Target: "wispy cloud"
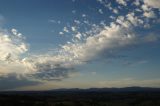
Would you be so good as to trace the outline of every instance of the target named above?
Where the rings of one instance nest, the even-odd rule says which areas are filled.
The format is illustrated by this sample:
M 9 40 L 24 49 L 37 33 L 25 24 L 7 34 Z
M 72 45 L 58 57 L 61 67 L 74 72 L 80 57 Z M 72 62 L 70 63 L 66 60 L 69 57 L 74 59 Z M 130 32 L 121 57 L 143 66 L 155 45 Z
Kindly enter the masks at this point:
M 129 78 L 125 79 L 113 80 L 100 81 L 98 85 L 100 87 L 128 87 L 133 86 L 148 87 L 159 87 L 160 85 L 160 79 L 155 79 L 141 80 Z

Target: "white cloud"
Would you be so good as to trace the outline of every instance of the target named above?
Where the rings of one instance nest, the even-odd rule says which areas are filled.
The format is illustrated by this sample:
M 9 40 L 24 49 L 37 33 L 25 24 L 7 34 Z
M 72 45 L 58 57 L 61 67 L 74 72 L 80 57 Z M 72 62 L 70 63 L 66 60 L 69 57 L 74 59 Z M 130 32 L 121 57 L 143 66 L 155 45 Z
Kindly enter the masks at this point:
M 124 16 L 119 16 L 117 17 L 116 22 L 124 27 L 129 28 L 131 25 L 130 22 L 128 21 L 125 18 Z M 125 20 L 126 20 L 126 21 Z
M 128 21 L 129 21 L 135 26 L 142 24 L 143 24 L 143 20 L 140 19 L 136 16 L 135 15 L 133 12 L 132 13 L 128 13 L 127 16 Z
M 128 34 L 126 34 L 128 29 L 122 27 L 122 26 L 114 24 L 116 23 L 111 23 L 111 25 L 110 26 L 106 26 L 99 34 L 92 36 L 88 37 L 85 41 L 85 43 L 69 44 L 63 45 L 62 47 L 67 54 L 69 54 L 74 57 L 74 59 L 78 60 L 85 61 L 88 59 L 90 59 L 95 56 L 97 55 L 104 50 L 108 50 L 113 49 L 118 47 L 122 47 L 133 42 L 131 41 L 134 39 L 134 35 L 131 35 L 128 31 Z
M 68 33 L 69 31 L 67 27 L 65 27 L 64 26 L 63 31 Z
M 156 18 L 156 15 L 154 10 L 152 9 L 159 8 L 160 8 L 160 4 L 159 6 L 160 2 L 159 0 L 145 0 L 143 1 L 144 3 L 141 7 L 143 11 L 143 16 L 146 18 Z
M 147 5 L 145 4 L 144 3 L 141 7 L 143 11 L 150 11 L 152 9 Z
M 125 0 L 116 0 L 116 2 L 122 5 L 127 6 L 127 1 Z
M 156 16 L 154 12 L 155 11 L 150 11 L 148 12 L 144 12 L 143 15 L 144 16 L 148 18 L 156 18 Z
M 115 17 L 113 16 L 111 16 L 108 18 L 115 19 Z
M 140 0 L 135 0 L 133 3 L 134 5 L 139 6 L 140 4 Z
M 49 21 L 49 22 L 54 23 L 56 23 L 56 21 L 52 19 L 50 20 Z
M 75 20 L 73 21 L 77 24 L 80 24 L 80 21 L 79 20 Z
M 63 32 L 59 32 L 60 36 L 61 35 L 65 34 Z
M 82 35 L 80 34 L 82 33 L 78 33 L 75 35 L 75 39 L 76 38 L 79 40 L 81 40 Z
M 76 31 L 76 27 L 72 26 L 71 29 L 72 31 Z
M 1 31 L 0 34 L 0 55 L 1 55 L 0 59 L 1 61 L 14 62 L 19 61 L 21 55 L 25 53 L 27 50 L 28 52 L 28 46 L 23 40 L 24 38 L 21 33 L 17 33 L 19 32 L 15 29 L 10 30 L 12 31 L 12 33 Z
M 153 8 L 160 8 L 160 0 L 144 0 L 144 3 L 149 6 Z
M 101 14 L 103 14 L 103 13 L 102 9 L 100 9 L 97 11 Z
M 82 14 L 82 17 L 86 17 L 86 14 Z
M 118 14 L 119 13 L 117 9 L 113 9 L 113 13 Z

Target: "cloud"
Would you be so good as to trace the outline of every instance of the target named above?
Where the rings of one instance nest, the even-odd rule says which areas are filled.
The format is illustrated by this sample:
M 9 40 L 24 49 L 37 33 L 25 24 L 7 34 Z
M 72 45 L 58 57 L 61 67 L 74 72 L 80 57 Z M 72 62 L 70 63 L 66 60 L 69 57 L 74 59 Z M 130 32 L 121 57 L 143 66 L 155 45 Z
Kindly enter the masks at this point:
M 99 88 L 100 87 L 128 87 L 133 86 L 148 87 L 159 87 L 160 85 L 160 79 L 147 79 L 141 80 L 129 78 L 125 78 L 127 79 L 112 80 L 101 81 L 97 84 Z
M 144 16 L 148 18 L 156 18 L 156 16 L 154 12 L 152 11 L 148 11 L 150 12 L 144 12 L 143 15 Z
M 134 33 L 132 29 L 132 27 L 124 27 L 122 23 L 122 26 L 120 23 L 120 25 L 113 22 L 113 23 L 110 24 L 110 26 L 106 26 L 102 29 L 101 30 L 98 34 L 91 36 L 87 37 L 83 42 L 71 43 L 64 45 L 62 45 L 62 50 L 66 55 L 67 53 L 67 57 L 71 57 L 69 58 L 73 61 L 72 62 L 76 61 L 76 60 L 80 62 L 85 61 L 91 60 L 97 57 L 101 57 L 101 55 L 104 51 L 106 54 L 116 49 L 118 49 L 126 47 L 126 46 L 138 44 L 143 41 L 137 38 L 137 37 Z M 123 24 L 126 21 L 121 20 Z M 130 22 L 127 23 L 131 24 Z
M 60 36 L 61 35 L 65 34 L 63 32 L 59 32 Z
M 134 61 L 136 62 L 131 61 L 133 62 L 129 61 L 126 61 L 124 62 L 124 66 L 129 66 L 133 67 L 139 65 L 147 64 L 149 62 L 146 60 L 140 60 L 138 61 Z
M 4 75 L 0 75 L 0 90 L 10 90 L 21 87 L 27 86 L 38 85 L 42 83 L 36 81 L 30 80 L 22 75 L 21 75 L 14 73 L 9 73 L 11 74 Z
M 116 57 L 114 51 L 115 50 L 120 50 L 126 47 L 130 47 L 131 46 L 155 41 L 158 39 L 155 35 L 149 36 L 140 36 L 135 33 L 135 27 L 141 27 L 145 25 L 151 24 L 149 20 L 155 16 L 154 11 L 151 7 L 157 8 L 157 5 L 153 7 L 153 4 L 146 0 L 144 2 L 138 9 L 143 10 L 143 14 L 139 15 L 134 11 L 130 11 L 125 14 L 118 15 L 120 9 L 122 5 L 127 6 L 127 1 L 123 0 L 115 0 L 120 4 L 120 8 L 113 8 L 111 3 L 107 3 L 103 0 L 97 0 L 112 12 L 116 14 L 112 19 L 115 20 L 106 25 L 105 23 L 101 21 L 103 25 L 90 24 L 88 20 L 83 21 L 85 25 L 91 25 L 91 30 L 84 32 L 80 32 L 77 26 L 82 24 L 82 22 L 78 20 L 73 20 L 75 25 L 71 27 L 71 31 L 68 27 L 64 27 L 62 32 L 59 32 L 60 36 L 64 34 L 64 32 L 69 32 L 74 31 L 72 40 L 65 44 L 60 46 L 60 48 L 56 49 L 53 54 L 45 53 L 47 54 L 31 55 L 27 55 L 24 57 L 21 56 L 26 53 L 29 49 L 28 45 L 24 42 L 25 38 L 15 29 L 10 30 L 12 32 L 0 31 L 0 56 L 1 54 L 0 61 L 3 62 L 10 63 L 16 62 L 24 68 L 27 68 L 20 74 L 24 74 L 28 77 L 26 78 L 37 79 L 40 81 L 47 80 L 61 80 L 70 77 L 71 73 L 73 74 L 76 70 L 76 66 L 81 65 L 90 61 L 94 61 L 98 58 L 103 59 L 110 58 L 112 53 L 112 57 Z M 85 19 L 89 16 L 82 13 L 82 17 Z M 138 1 L 136 1 L 136 5 L 140 5 Z M 54 19 L 49 21 L 55 23 Z M 3 77 L 0 79 L 4 79 L 7 77 Z M 102 12 L 99 8 L 99 12 L 102 13 Z M 146 17 L 141 16 L 143 15 Z M 152 0 L 155 1 L 157 0 Z M 104 55 L 101 54 L 106 54 Z M 13 72 L 8 72 L 11 73 Z M 17 78 L 12 78 L 15 79 Z
M 82 14 L 82 17 L 86 17 L 86 14 Z
M 67 27 L 65 27 L 64 26 L 63 31 L 68 33 L 69 31 Z
M 140 4 L 140 0 L 135 0 L 133 3 L 134 5 L 139 6 Z
M 144 3 L 149 6 L 153 8 L 160 8 L 160 1 L 158 0 L 144 0 Z
M 74 26 L 72 26 L 71 29 L 74 33 L 76 31 L 76 27 Z
M 64 66 L 61 64 L 53 64 L 51 61 L 50 63 L 48 62 L 49 63 L 36 64 L 36 70 L 38 70 L 34 73 L 29 74 L 29 76 L 33 78 L 33 79 L 46 80 L 58 80 L 56 81 L 60 80 L 58 81 L 65 79 L 65 78 L 69 78 L 70 77 L 70 73 L 74 73 L 75 71 L 73 67 L 70 67 Z
M 80 32 L 79 33 L 77 28 L 76 30 L 76 34 L 74 34 L 72 41 L 63 45 L 61 45 L 61 47 L 58 51 L 57 55 L 41 55 L 34 58 L 33 57 L 24 59 L 23 63 L 28 67 L 30 68 L 28 69 L 33 71 L 29 74 L 33 75 L 35 78 L 39 78 L 47 80 L 60 80 L 68 77 L 70 72 L 72 73 L 75 67 L 79 65 L 82 65 L 87 62 L 97 60 L 97 58 L 104 59 L 112 57 L 117 57 L 114 55 L 118 55 L 113 50 L 118 51 L 124 48 L 145 43 L 157 41 L 158 37 L 154 35 L 138 36 L 134 29 L 136 27 L 141 27 L 144 25 L 149 24 L 149 22 L 145 22 L 145 19 L 141 17 L 143 16 L 141 14 L 137 16 L 136 12 L 133 11 L 131 12 L 126 13 L 126 15 L 120 15 L 114 18 L 116 22 L 111 22 L 110 25 L 103 24 L 103 27 L 97 26 L 99 25 L 92 24 L 92 29 L 84 34 L 84 33 Z M 143 9 L 144 13 L 145 12 L 151 11 L 151 8 L 144 4 L 141 4 L 143 5 L 139 7 Z M 109 8 L 113 11 L 115 9 L 108 4 L 106 5 L 103 0 L 99 1 L 99 2 L 103 4 Z M 81 23 L 81 22 L 77 20 L 73 21 L 78 25 L 82 24 Z M 75 27 L 71 27 L 71 31 L 75 31 Z M 101 55 L 104 54 L 106 55 Z
M 128 21 L 131 21 L 129 22 L 135 26 L 142 24 L 143 24 L 143 20 L 139 19 L 136 15 L 135 17 L 135 13 L 133 11 L 132 13 L 128 13 L 126 16 Z
M 127 1 L 125 0 L 116 0 L 116 2 L 122 5 L 127 6 Z
M 80 34 L 82 33 L 78 33 L 75 35 L 75 39 L 76 38 L 79 40 L 81 40 L 82 35 Z
M 28 52 L 28 46 L 24 41 L 25 38 L 23 37 L 21 33 L 17 33 L 19 32 L 15 29 L 12 29 L 10 34 L 10 32 L 7 32 L 3 30 L 0 31 L 0 52 L 1 58 L 0 56 L 0 61 L 10 62 L 14 62 L 12 61 L 16 62 L 16 61 L 18 62 L 22 53 L 23 55 L 27 50 Z
M 68 77 L 70 72 L 74 72 L 74 67 L 75 67 L 84 63 L 87 61 L 94 60 L 94 58 L 101 57 L 102 52 L 109 53 L 114 49 L 124 47 L 134 42 L 131 41 L 134 40 L 134 35 L 131 34 L 129 29 L 115 23 L 111 23 L 111 25 L 109 26 L 105 26 L 98 34 L 86 37 L 85 39 L 82 39 L 83 34 L 80 33 L 74 36 L 80 40 L 80 41 L 66 44 L 61 46 L 61 47 L 58 51 L 57 55 L 38 55 L 30 57 L 27 57 L 21 61 L 28 69 L 29 70 L 25 73 L 35 78 L 36 78 L 44 80 L 60 80 Z M 96 30 L 97 30 L 98 26 L 95 26 Z M 82 42 L 81 43 L 81 38 L 82 40 Z
M 113 13 L 118 14 L 119 13 L 117 9 L 113 9 Z
M 23 65 L 26 66 L 26 67 L 28 71 L 26 71 L 26 75 L 34 79 L 45 80 L 61 80 L 65 78 L 67 78 L 71 75 L 69 74 L 72 73 L 76 72 L 74 68 L 75 64 L 71 59 L 73 58 L 71 57 L 72 56 L 68 57 L 67 56 L 67 55 L 36 55 L 34 58 L 34 56 L 26 58 L 22 60 Z
M 153 33 L 152 33 L 148 35 L 144 37 L 143 36 L 143 41 L 148 42 L 152 42 L 159 41 L 160 39 L 160 38 L 157 34 Z
M 101 14 L 103 14 L 103 13 L 102 9 L 100 9 L 97 11 Z
M 141 7 L 143 11 L 150 11 L 152 9 L 147 5 L 145 4 L 144 3 Z

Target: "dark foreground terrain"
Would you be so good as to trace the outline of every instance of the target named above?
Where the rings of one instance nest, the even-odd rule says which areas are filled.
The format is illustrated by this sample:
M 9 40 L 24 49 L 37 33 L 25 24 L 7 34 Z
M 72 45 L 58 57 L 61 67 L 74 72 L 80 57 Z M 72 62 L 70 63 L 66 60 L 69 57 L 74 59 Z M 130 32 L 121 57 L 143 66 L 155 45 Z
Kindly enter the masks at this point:
M 28 91 L 24 92 L 1 92 L 0 95 L 0 106 L 160 106 L 160 91 L 158 90 L 149 90 L 129 89 L 131 90 L 125 89 L 94 89 L 82 90 L 76 89 L 73 89 L 69 90 L 60 90 L 35 92 Z

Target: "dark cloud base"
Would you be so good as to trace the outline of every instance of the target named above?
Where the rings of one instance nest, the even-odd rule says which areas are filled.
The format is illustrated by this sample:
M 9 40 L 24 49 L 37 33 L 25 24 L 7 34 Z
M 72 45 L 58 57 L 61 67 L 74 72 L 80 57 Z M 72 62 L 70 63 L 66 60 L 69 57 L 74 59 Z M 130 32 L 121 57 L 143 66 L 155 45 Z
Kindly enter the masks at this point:
M 30 80 L 25 77 L 21 75 L 18 75 L 14 73 L 11 74 L 0 76 L 0 89 L 1 91 L 6 90 L 14 89 L 20 87 L 28 86 L 41 84 L 41 82 L 35 81 Z

